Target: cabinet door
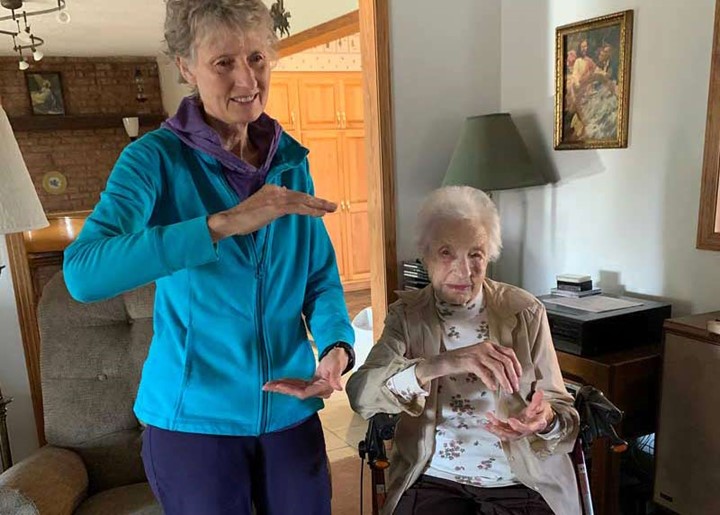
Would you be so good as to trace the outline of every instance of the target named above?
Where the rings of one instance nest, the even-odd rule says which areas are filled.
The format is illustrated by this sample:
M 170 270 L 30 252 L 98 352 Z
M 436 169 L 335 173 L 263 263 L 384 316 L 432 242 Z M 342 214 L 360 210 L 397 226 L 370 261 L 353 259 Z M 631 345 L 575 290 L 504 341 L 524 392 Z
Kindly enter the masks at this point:
M 370 279 L 370 242 L 368 208 L 368 194 L 364 130 L 345 130 L 342 137 L 342 148 L 345 190 L 346 228 L 347 254 L 346 254 L 348 278 L 352 281 Z
M 717 409 L 711 407 L 720 405 L 720 348 L 712 338 L 701 338 L 694 336 L 683 336 L 666 331 L 662 369 L 662 390 L 660 398 L 660 412 L 656 443 L 657 448 L 654 488 L 654 501 L 675 513 L 690 514 L 720 513 L 720 499 L 717 494 L 720 483 L 720 468 L 717 464 L 717 459 L 720 454 L 720 441 L 717 436 L 717 430 L 720 419 Z
M 343 106 L 342 113 L 342 124 L 344 129 L 362 129 L 364 126 L 364 102 L 362 77 L 361 73 L 353 73 L 345 76 L 342 80 Z
M 335 202 L 339 205 L 344 201 L 344 185 L 342 179 L 342 173 L 341 140 L 336 131 L 303 131 L 303 143 L 309 150 L 309 158 L 310 171 L 315 187 L 316 196 Z M 347 278 L 347 261 L 346 256 L 344 211 L 339 208 L 336 212 L 326 215 L 323 219 L 331 239 L 336 255 L 341 278 L 344 282 Z
M 337 78 L 331 74 L 323 74 L 315 75 L 307 74 L 299 79 L 299 92 L 301 111 L 301 130 L 335 129 L 340 128 L 341 116 L 341 107 L 339 82 Z
M 276 119 L 287 132 L 297 131 L 300 127 L 298 118 L 299 114 L 298 84 L 297 79 L 286 74 L 279 73 L 271 76 L 271 83 L 268 100 L 265 111 L 270 116 Z

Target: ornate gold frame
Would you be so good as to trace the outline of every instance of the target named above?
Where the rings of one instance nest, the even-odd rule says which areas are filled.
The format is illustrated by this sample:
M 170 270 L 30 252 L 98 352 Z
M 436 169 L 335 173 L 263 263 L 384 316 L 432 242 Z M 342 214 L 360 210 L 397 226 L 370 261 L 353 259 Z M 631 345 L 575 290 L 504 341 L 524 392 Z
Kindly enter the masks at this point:
M 612 148 L 626 148 L 628 144 L 628 128 L 631 64 L 632 35 L 633 27 L 633 9 L 558 27 L 556 31 L 555 102 L 554 148 L 558 150 Z M 576 33 L 610 26 L 620 24 L 620 39 L 618 79 L 618 126 L 617 137 L 609 140 L 596 140 L 576 142 L 566 142 L 562 140 L 564 127 L 563 110 L 565 95 L 565 60 L 566 50 L 565 46 L 566 36 Z

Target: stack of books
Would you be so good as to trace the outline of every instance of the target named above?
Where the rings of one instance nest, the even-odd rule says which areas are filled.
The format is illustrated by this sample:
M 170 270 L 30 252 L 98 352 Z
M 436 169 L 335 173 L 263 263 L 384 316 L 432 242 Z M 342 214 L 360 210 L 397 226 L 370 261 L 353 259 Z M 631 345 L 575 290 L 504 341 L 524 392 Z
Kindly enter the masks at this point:
M 551 289 L 551 294 L 559 296 L 578 298 L 601 294 L 602 292 L 600 288 L 593 288 L 591 276 L 586 275 L 564 274 L 557 276 L 557 287 Z
M 404 261 L 402 264 L 403 285 L 405 290 L 416 290 L 421 289 L 428 285 L 430 281 L 426 270 L 420 260 L 414 260 L 412 261 Z

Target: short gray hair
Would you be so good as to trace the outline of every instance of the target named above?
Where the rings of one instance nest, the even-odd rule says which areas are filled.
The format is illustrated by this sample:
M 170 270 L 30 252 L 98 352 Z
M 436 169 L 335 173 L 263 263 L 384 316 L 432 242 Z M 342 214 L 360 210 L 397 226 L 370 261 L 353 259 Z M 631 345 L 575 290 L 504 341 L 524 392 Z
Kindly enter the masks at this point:
M 204 34 L 210 29 L 221 26 L 245 32 L 255 30 L 265 30 L 267 34 L 267 41 L 271 54 L 271 58 L 276 58 L 275 49 L 278 39 L 273 29 L 273 22 L 269 10 L 262 0 L 166 0 L 166 15 L 164 27 L 165 42 L 167 47 L 166 52 L 170 58 L 180 57 L 192 61 L 195 56 L 195 45 Z
M 482 191 L 468 186 L 446 186 L 433 191 L 424 201 L 418 214 L 417 227 L 417 242 L 420 253 L 424 257 L 427 253 L 437 225 L 441 223 L 450 223 L 454 221 L 465 220 L 483 227 L 488 235 L 488 257 L 490 261 L 495 261 L 500 255 L 502 245 L 500 219 L 495 205 L 488 195 Z

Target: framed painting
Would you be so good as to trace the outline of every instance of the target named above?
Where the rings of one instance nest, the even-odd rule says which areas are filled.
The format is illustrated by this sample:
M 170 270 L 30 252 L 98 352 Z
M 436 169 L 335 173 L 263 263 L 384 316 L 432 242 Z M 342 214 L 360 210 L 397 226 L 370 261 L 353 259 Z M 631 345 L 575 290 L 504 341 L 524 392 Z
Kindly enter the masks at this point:
M 64 115 L 65 111 L 62 88 L 61 75 L 57 72 L 31 72 L 26 74 L 27 85 L 31 103 L 33 114 L 38 115 Z
M 558 150 L 573 149 L 626 148 L 628 144 L 628 119 L 629 111 L 633 10 L 616 13 L 556 28 L 555 111 L 554 148 Z

